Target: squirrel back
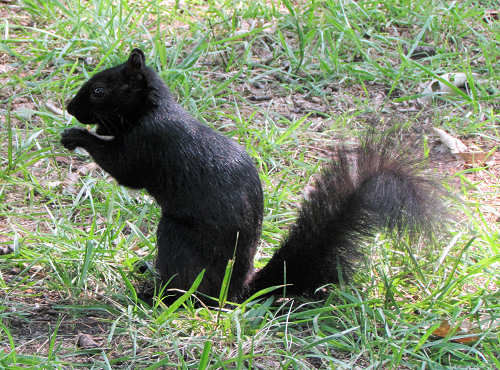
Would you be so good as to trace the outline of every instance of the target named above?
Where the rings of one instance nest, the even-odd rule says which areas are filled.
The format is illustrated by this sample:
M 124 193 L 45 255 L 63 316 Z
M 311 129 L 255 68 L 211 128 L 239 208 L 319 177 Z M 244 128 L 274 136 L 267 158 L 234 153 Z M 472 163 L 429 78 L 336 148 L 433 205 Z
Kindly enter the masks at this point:
M 205 268 L 204 279 L 198 288 L 199 292 L 212 297 L 218 296 L 228 260 L 235 258 L 229 293 L 231 299 L 240 300 L 263 288 L 287 283 L 287 292 L 294 294 L 308 294 L 324 284 L 337 282 L 340 276 L 347 278 L 353 269 L 353 261 L 360 253 L 359 244 L 379 229 L 401 232 L 407 228 L 414 237 L 422 230 L 432 230 L 432 212 L 438 203 L 434 184 L 418 173 L 418 161 L 412 160 L 386 139 L 377 140 L 370 134 L 351 158 L 347 149 L 340 148 L 322 171 L 310 196 L 301 206 L 297 221 L 280 247 L 267 265 L 261 271 L 253 272 L 253 262 L 261 232 L 263 212 L 262 188 L 256 168 L 247 152 L 232 140 L 199 122 L 176 103 L 167 87 L 156 73 L 145 64 L 145 57 L 141 50 L 134 49 L 125 63 L 98 73 L 85 83 L 68 105 L 68 112 L 85 124 L 97 124 L 96 135 L 82 128 L 70 128 L 63 132 L 61 142 L 69 150 L 79 147 L 86 149 L 96 162 L 122 185 L 134 188 L 145 188 L 156 200 L 163 210 L 157 233 L 157 268 L 168 289 L 188 290 L 199 273 Z

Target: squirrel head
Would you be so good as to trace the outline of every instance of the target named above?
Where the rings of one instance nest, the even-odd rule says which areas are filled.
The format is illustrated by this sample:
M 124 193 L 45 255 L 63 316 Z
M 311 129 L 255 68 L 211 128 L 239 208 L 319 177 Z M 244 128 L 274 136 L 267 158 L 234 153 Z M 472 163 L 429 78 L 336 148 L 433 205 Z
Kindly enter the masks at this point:
M 133 49 L 126 62 L 119 65 L 102 71 L 96 74 L 85 83 L 67 105 L 67 111 L 83 124 L 98 124 L 97 133 L 103 135 L 118 135 L 133 126 L 143 115 L 148 113 L 158 102 L 156 91 L 165 88 L 163 83 L 154 71 L 146 65 L 144 53 L 139 49 Z

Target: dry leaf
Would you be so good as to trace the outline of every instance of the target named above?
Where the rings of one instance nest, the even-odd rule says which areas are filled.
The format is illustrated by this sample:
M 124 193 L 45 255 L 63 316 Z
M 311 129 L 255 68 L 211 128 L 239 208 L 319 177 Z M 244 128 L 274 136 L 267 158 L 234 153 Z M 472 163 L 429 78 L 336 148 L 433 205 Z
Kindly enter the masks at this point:
M 10 245 L 6 245 L 8 246 L 0 246 L 0 255 L 4 255 L 13 253 L 14 252 L 14 248 Z
M 77 173 L 81 175 L 86 175 L 92 172 L 98 168 L 99 168 L 97 164 L 94 162 L 90 162 L 83 165 L 78 168 Z
M 49 181 L 45 183 L 45 186 L 48 188 L 55 188 L 62 184 L 62 181 L 57 181 L 57 180 L 55 181 Z
M 493 154 L 494 150 L 489 152 L 485 152 L 478 148 L 469 148 L 459 139 L 452 136 L 445 131 L 441 129 L 437 128 L 432 128 L 439 136 L 442 142 L 449 148 L 451 153 L 458 156 L 464 161 L 466 165 L 473 166 L 481 165 L 485 163 L 488 158 Z
M 422 104 L 426 103 L 430 103 L 434 95 L 451 95 L 455 94 L 455 90 L 448 85 L 437 79 L 433 79 L 431 82 L 426 85 L 422 92 L 423 96 L 417 100 Z M 468 83 L 467 74 L 459 72 L 460 73 L 447 73 L 440 76 L 441 79 L 447 81 L 452 85 L 458 88 L 463 89 L 468 92 L 469 90 Z M 470 74 L 475 81 L 475 82 L 480 83 L 477 79 L 479 75 L 475 73 Z
M 51 112 L 57 115 L 63 116 L 64 115 L 64 111 L 59 108 L 53 103 L 50 101 L 46 101 L 45 104 L 46 108 Z
M 431 46 L 417 46 L 409 57 L 415 60 L 425 58 L 430 56 L 434 56 L 436 53 L 435 47 Z M 405 54 L 408 54 L 409 50 L 406 46 L 403 47 Z
M 447 320 L 443 320 L 438 328 L 434 330 L 433 335 L 442 338 L 446 337 L 456 329 L 452 328 Z M 452 342 L 461 343 L 469 343 L 477 341 L 479 337 L 475 335 L 464 338 L 451 339 Z M 476 329 L 472 330 L 466 331 L 457 330 L 454 334 L 456 336 L 468 335 L 480 332 Z
M 491 156 L 491 153 L 487 152 L 479 151 L 468 151 L 470 152 L 465 152 L 457 153 L 458 156 L 463 159 L 466 164 L 471 165 L 481 165 L 485 163 L 487 159 Z
M 480 339 L 478 335 L 472 335 L 474 336 L 470 336 L 462 338 L 456 338 L 451 340 L 452 342 L 461 343 L 470 343 L 475 342 Z M 458 335 L 464 335 L 477 334 L 480 332 L 477 330 L 471 330 L 473 331 L 465 332 L 461 332 L 455 333 Z
M 448 321 L 447 320 L 443 320 L 440 325 L 435 331 L 434 329 L 433 335 L 441 337 L 446 337 L 449 333 L 451 329 L 451 328 Z
M 488 23 L 492 23 L 499 20 L 499 16 L 500 12 L 499 10 L 495 10 L 491 9 L 490 10 L 486 10 L 484 15 L 482 19 Z
M 90 335 L 86 334 L 80 334 L 77 341 L 77 345 L 78 347 L 88 349 L 93 348 L 97 348 L 100 346 L 99 345 Z
M 468 149 L 466 145 L 460 140 L 459 139 L 452 136 L 445 131 L 441 129 L 437 128 L 433 128 L 433 129 L 439 136 L 442 142 L 450 149 L 451 153 L 455 154 L 465 152 L 467 152 Z

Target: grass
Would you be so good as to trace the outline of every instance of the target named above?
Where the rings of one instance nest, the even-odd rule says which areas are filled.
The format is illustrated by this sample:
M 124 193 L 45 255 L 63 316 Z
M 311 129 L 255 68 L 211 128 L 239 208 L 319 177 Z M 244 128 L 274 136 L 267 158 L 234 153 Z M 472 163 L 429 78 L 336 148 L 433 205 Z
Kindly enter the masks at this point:
M 4 2 L 0 10 L 0 117 L 0 246 L 12 247 L 13 253 L 0 257 L 0 367 L 69 368 L 78 367 L 111 368 L 418 368 L 500 368 L 499 324 L 499 153 L 493 154 L 488 166 L 468 166 L 441 149 L 431 127 L 441 127 L 470 145 L 488 151 L 499 146 L 500 22 L 484 20 L 485 11 L 495 9 L 495 1 L 299 1 L 127 1 L 95 0 L 86 2 L 25 0 Z M 147 256 L 153 259 L 158 208 L 146 194 L 119 187 L 83 154 L 68 153 L 58 144 L 62 129 L 78 123 L 62 111 L 65 103 L 92 73 L 122 61 L 133 47 L 141 47 L 184 106 L 200 120 L 242 143 L 255 160 L 265 189 L 265 222 L 257 267 L 265 263 L 295 217 L 296 205 L 308 180 L 323 163 L 329 148 L 343 142 L 353 146 L 370 117 L 378 117 L 385 126 L 396 120 L 405 127 L 403 140 L 418 143 L 415 150 L 428 152 L 432 170 L 443 175 L 456 198 L 450 206 L 457 217 L 433 245 L 407 247 L 380 236 L 366 247 L 367 258 L 352 282 L 332 287 L 327 298 L 321 301 L 262 299 L 220 310 L 195 307 L 189 298 L 176 307 L 138 305 L 134 286 L 140 278 L 133 273 L 133 263 Z M 447 72 L 463 72 L 468 76 L 470 92 L 457 91 L 455 96 L 437 97 L 424 106 L 417 103 L 423 84 Z M 433 46 L 436 54 L 416 61 L 408 56 L 420 46 Z M 90 334 L 98 346 L 85 349 L 75 344 L 80 333 Z M 445 320 L 451 327 L 436 335 Z

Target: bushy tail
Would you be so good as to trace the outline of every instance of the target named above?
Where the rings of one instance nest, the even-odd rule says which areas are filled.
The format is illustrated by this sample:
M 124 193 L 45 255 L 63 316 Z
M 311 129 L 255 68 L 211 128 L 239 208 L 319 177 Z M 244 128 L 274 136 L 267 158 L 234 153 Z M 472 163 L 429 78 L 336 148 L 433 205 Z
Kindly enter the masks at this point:
M 422 161 L 400 147 L 391 143 L 388 137 L 377 139 L 371 133 L 357 150 L 342 148 L 333 153 L 333 159 L 321 173 L 312 191 L 303 203 L 296 223 L 291 229 L 287 238 L 266 266 L 255 274 L 249 283 L 249 294 L 274 285 L 287 284 L 287 293 L 296 294 L 309 294 L 319 287 L 328 283 L 337 283 L 341 277 L 347 279 L 354 269 L 353 261 L 360 256 L 360 243 L 363 239 L 373 236 L 377 230 L 384 229 L 397 234 L 407 230 L 413 239 L 423 233 L 432 233 L 437 214 L 440 207 L 440 187 L 420 173 Z

